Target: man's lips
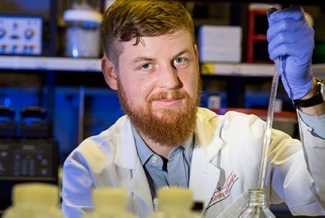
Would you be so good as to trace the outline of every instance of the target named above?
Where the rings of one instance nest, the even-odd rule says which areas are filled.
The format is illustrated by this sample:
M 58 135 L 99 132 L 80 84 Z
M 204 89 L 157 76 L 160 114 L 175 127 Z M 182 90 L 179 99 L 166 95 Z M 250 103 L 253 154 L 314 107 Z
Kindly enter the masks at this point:
M 159 99 L 152 101 L 154 102 L 161 105 L 166 106 L 173 106 L 179 104 L 179 102 L 183 99 L 179 98 L 176 98 L 178 99 Z

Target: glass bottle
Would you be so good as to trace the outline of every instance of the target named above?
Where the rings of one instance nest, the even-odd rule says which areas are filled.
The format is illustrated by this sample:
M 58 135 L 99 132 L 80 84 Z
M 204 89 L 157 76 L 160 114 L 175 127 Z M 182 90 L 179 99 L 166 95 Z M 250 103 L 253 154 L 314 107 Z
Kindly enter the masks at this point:
M 241 213 L 238 218 L 275 218 L 274 214 L 269 210 L 266 198 L 266 194 L 264 189 L 249 189 L 246 208 Z

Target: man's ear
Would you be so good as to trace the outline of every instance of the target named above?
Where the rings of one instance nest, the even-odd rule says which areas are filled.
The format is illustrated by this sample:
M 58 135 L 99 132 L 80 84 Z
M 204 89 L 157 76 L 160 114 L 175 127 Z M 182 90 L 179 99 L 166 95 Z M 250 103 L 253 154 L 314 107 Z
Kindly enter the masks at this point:
M 118 89 L 117 73 L 114 65 L 111 61 L 107 56 L 104 56 L 101 61 L 101 66 L 104 77 L 106 82 L 109 86 L 111 89 L 116 90 Z
M 199 59 L 199 55 L 198 48 L 196 44 L 194 44 L 194 51 L 197 61 Z
M 194 51 L 196 58 L 196 60 L 198 67 L 199 70 L 199 55 L 198 48 L 196 44 L 194 44 Z

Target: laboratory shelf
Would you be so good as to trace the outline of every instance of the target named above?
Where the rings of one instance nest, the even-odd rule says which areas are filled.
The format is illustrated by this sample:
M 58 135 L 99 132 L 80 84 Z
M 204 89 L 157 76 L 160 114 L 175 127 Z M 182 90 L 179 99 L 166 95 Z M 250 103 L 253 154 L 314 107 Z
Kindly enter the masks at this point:
M 264 77 L 268 77 L 273 76 L 275 69 L 275 65 L 271 63 L 270 64 L 266 63 L 260 63 L 262 64 L 256 63 L 203 63 L 201 66 L 201 74 L 204 75 L 209 75 L 232 76 L 245 76 Z M 316 76 L 321 77 L 325 77 L 325 64 L 321 63 L 323 64 L 314 64 L 312 65 L 312 69 L 315 75 Z
M 240 63 L 205 63 L 201 65 L 201 74 L 204 75 L 212 75 L 233 76 L 256 76 L 260 77 L 267 76 L 272 76 L 274 72 L 274 65 L 270 64 Z
M 56 71 L 82 71 L 97 72 L 101 72 L 101 59 L 91 58 L 73 58 L 59 57 L 27 56 L 0 56 L 0 69 L 26 70 L 47 70 L 47 71 L 51 70 Z

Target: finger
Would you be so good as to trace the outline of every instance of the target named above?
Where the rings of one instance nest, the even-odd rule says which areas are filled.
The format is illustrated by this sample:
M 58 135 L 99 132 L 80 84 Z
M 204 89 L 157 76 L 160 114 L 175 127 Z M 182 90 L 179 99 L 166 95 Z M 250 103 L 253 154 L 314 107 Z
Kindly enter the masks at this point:
M 297 5 L 295 5 L 275 12 L 270 15 L 268 19 L 269 25 L 272 26 L 273 24 L 283 20 L 305 20 L 304 12 L 302 7 Z
M 273 60 L 280 56 L 289 55 L 296 57 L 300 57 L 308 53 L 311 53 L 314 46 L 313 34 L 310 34 L 314 32 L 312 31 L 311 33 L 310 29 L 304 29 L 303 31 L 295 32 L 290 32 L 279 34 L 270 41 L 268 48 L 270 59 Z
M 270 41 L 276 36 L 281 33 L 284 32 L 292 32 L 299 31 L 299 29 L 306 28 L 310 28 L 306 25 L 308 24 L 304 21 L 299 21 L 289 20 L 285 20 L 287 21 L 278 22 L 268 28 L 267 33 L 267 40 Z
M 283 44 L 273 49 L 269 54 L 271 60 L 275 60 L 277 57 L 284 56 L 290 56 L 294 57 L 298 59 L 303 57 L 310 58 L 312 51 L 313 50 L 306 49 L 306 47 L 310 47 L 313 48 L 313 43 L 308 39 L 294 43 L 290 44 Z M 304 62 L 302 58 L 302 63 Z

